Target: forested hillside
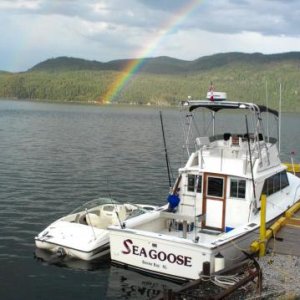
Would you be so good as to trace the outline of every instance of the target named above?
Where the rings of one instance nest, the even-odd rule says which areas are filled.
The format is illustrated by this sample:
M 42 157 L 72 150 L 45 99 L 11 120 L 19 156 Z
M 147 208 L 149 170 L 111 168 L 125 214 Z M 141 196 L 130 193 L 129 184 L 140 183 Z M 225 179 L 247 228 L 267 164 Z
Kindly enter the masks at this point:
M 300 52 L 272 55 L 235 53 L 218 54 L 201 58 L 194 61 L 184 61 L 168 57 L 162 57 L 146 59 L 140 71 L 130 80 L 126 86 L 114 99 L 114 103 L 126 103 L 164 105 L 176 105 L 181 100 L 186 99 L 188 95 L 195 99 L 204 98 L 211 81 L 213 82 L 217 91 L 226 91 L 230 100 L 241 100 L 252 101 L 265 104 L 266 94 L 266 85 L 268 91 L 269 105 L 274 108 L 278 108 L 279 90 L 279 83 L 282 83 L 282 97 L 283 109 L 289 111 L 300 110 Z M 104 63 L 73 58 L 62 57 L 48 60 L 37 65 L 26 72 L 18 73 L 0 72 L 0 98 L 34 99 L 52 101 L 96 102 L 102 103 L 103 97 L 111 84 L 115 80 L 129 60 L 121 60 Z

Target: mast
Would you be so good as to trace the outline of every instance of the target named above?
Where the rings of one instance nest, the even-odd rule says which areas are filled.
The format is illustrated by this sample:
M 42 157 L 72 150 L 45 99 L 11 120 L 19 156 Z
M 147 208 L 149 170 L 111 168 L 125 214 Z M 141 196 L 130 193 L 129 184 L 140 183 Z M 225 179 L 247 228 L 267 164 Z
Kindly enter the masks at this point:
M 270 138 L 269 127 L 269 113 L 267 116 L 267 120 L 266 118 L 267 122 L 267 142 L 268 142 L 270 141 L 269 136 Z M 267 109 L 269 107 L 268 102 L 268 90 L 267 79 L 266 82 L 266 105 Z

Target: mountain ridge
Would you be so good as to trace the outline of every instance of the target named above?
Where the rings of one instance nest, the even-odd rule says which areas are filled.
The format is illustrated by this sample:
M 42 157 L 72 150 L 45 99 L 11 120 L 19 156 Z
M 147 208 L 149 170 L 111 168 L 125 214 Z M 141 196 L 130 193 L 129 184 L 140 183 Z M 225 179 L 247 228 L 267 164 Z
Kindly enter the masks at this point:
M 190 94 L 193 99 L 202 99 L 205 95 L 212 81 L 216 90 L 227 92 L 228 100 L 234 100 L 252 102 L 259 104 L 265 104 L 266 98 L 266 89 L 268 89 L 268 101 L 270 108 L 278 108 L 279 86 L 282 85 L 282 108 L 287 111 L 300 111 L 300 52 L 291 52 L 267 55 L 259 53 L 248 54 L 237 52 L 221 53 L 202 57 L 192 61 L 187 61 L 165 56 L 144 59 L 142 62 L 136 59 L 116 60 L 105 63 L 96 61 L 65 57 L 53 58 L 40 63 L 25 72 L 14 73 L 0 72 L 0 98 L 25 99 L 56 102 L 100 103 L 112 103 L 152 105 L 176 105 Z M 140 63 L 134 76 L 130 77 L 125 86 L 107 100 L 107 92 L 120 81 L 120 77 L 129 63 Z
M 52 72 L 65 71 L 77 71 L 81 70 L 100 71 L 122 71 L 129 64 L 140 64 L 139 71 L 146 73 L 163 74 L 190 73 L 213 69 L 235 63 L 256 64 L 269 63 L 296 60 L 300 60 L 300 52 L 289 52 L 274 54 L 251 53 L 233 52 L 229 52 L 227 53 L 220 53 L 201 57 L 191 61 L 179 59 L 167 56 L 150 57 L 142 59 L 135 58 L 131 59 L 121 59 L 104 62 L 93 60 L 63 56 L 48 59 L 37 64 L 27 70 L 27 72 L 38 71 L 48 71 Z

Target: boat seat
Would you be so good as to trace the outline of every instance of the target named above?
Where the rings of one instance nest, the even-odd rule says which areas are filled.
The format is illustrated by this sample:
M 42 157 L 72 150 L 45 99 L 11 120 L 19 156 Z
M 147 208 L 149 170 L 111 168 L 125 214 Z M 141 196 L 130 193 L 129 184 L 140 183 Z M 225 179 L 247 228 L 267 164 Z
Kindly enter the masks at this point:
M 223 135 L 224 141 L 229 141 L 230 137 L 231 137 L 231 133 L 224 133 Z
M 210 143 L 209 137 L 205 136 L 206 137 L 197 137 L 195 140 L 196 144 L 199 149 L 204 146 L 207 145 L 211 144 Z
M 79 223 L 80 216 L 79 212 L 77 215 L 76 213 L 76 216 L 73 222 L 78 223 Z
M 240 144 L 239 138 L 240 139 L 238 135 L 232 135 L 231 138 L 231 145 L 234 146 L 239 146 Z
M 89 213 L 96 214 L 98 216 L 100 216 L 100 210 L 98 209 L 93 209 L 95 210 L 90 210 Z
M 90 213 L 86 214 L 86 221 L 88 225 L 95 227 L 102 228 L 101 219 L 97 214 L 93 213 L 88 212 Z
M 106 214 L 102 212 L 101 215 L 102 216 L 99 216 L 93 213 L 88 213 L 88 216 L 87 214 L 85 220 L 86 218 L 87 225 L 88 225 L 102 229 L 106 229 L 109 226 L 115 223 L 116 223 L 115 218 L 117 219 L 117 217 L 114 217 L 115 213 L 108 213 Z
M 118 206 L 117 211 L 118 211 L 118 215 L 121 221 L 124 221 L 126 219 L 127 215 L 126 207 L 123 204 L 122 206 Z M 118 218 L 115 212 L 114 214 L 116 217 L 117 218 Z

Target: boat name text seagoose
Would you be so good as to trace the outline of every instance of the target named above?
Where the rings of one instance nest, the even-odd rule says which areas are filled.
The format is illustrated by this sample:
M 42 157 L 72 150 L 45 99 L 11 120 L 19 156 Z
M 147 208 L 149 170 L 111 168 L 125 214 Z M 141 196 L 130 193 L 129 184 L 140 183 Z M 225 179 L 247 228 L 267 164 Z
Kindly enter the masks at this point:
M 158 251 L 155 249 L 147 250 L 143 247 L 140 247 L 136 245 L 134 245 L 132 240 L 131 239 L 127 239 L 123 241 L 123 244 L 125 248 L 126 249 L 121 252 L 124 254 L 131 254 L 139 256 L 143 256 L 143 257 L 161 261 L 163 262 L 166 261 L 172 264 L 185 265 L 183 266 L 192 267 L 191 262 L 192 258 L 188 256 L 178 255 L 171 253 L 167 253 L 163 251 Z

